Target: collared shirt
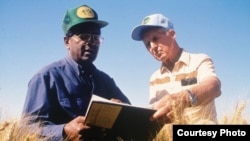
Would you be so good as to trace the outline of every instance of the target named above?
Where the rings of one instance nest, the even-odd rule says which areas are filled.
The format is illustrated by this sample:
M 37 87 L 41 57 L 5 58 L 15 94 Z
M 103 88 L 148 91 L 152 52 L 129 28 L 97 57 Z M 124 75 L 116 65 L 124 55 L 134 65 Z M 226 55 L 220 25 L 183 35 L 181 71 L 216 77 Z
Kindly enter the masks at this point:
M 131 103 L 128 99 L 117 86 L 114 81 L 110 76 L 103 72 L 99 70 L 93 65 L 89 68 L 87 75 L 83 73 L 85 73 L 86 69 L 81 67 L 68 55 L 64 58 L 45 67 L 33 76 L 28 85 L 27 95 L 23 111 L 23 115 L 31 115 L 36 116 L 35 119 L 37 121 L 42 121 L 44 128 L 42 128 L 42 134 L 52 136 L 55 138 L 62 138 L 63 128 L 64 125 L 76 117 L 81 115 L 84 116 L 88 106 L 90 98 L 93 93 L 100 96 L 108 99 L 112 98 L 116 98 L 126 103 Z M 85 78 L 81 76 L 86 75 Z
M 192 54 L 187 52 L 183 50 L 183 51 L 179 59 L 175 64 L 172 72 L 167 69 L 163 64 L 160 69 L 159 69 L 153 73 L 150 79 L 150 100 L 152 104 L 160 99 L 166 94 L 172 94 L 184 90 L 188 89 L 197 84 L 203 81 L 206 77 L 211 76 L 216 76 L 215 70 L 213 62 L 210 57 L 205 54 Z M 216 113 L 214 101 L 206 105 L 186 108 L 184 112 L 188 119 L 193 119 L 191 120 L 198 123 L 201 118 L 205 118 L 209 120 L 216 121 Z

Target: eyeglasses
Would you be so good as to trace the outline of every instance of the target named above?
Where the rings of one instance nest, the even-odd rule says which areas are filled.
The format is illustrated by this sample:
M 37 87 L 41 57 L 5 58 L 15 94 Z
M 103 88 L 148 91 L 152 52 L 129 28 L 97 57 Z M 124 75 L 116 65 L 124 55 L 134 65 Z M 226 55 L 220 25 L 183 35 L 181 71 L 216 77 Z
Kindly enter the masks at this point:
M 94 44 L 101 44 L 103 42 L 104 38 L 99 35 L 91 34 L 77 34 L 76 36 L 80 39 L 86 43 L 89 43 L 90 42 Z

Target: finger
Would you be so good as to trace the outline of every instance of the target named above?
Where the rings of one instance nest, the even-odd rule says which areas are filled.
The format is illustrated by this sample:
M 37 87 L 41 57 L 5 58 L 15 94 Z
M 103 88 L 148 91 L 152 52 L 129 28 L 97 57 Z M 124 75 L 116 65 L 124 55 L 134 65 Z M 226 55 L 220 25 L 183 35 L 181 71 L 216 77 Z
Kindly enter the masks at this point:
M 174 117 L 174 113 L 175 112 L 171 111 L 169 112 L 168 112 L 166 116 L 171 119 Z
M 86 128 L 86 130 L 91 128 L 91 127 L 81 123 L 79 123 L 78 126 L 80 130 L 85 130 Z
M 154 109 L 159 109 L 166 105 L 167 102 L 161 100 L 157 102 L 156 102 L 154 106 Z
M 121 103 L 122 103 L 122 101 L 118 99 L 113 98 L 109 99 L 114 102 Z
M 161 117 L 165 116 L 167 112 L 168 114 L 169 110 L 168 107 L 165 106 L 161 108 L 154 113 L 152 117 L 153 120 L 159 119 Z
M 78 116 L 76 119 L 77 122 L 80 123 L 84 123 L 85 119 L 85 117 L 83 116 Z

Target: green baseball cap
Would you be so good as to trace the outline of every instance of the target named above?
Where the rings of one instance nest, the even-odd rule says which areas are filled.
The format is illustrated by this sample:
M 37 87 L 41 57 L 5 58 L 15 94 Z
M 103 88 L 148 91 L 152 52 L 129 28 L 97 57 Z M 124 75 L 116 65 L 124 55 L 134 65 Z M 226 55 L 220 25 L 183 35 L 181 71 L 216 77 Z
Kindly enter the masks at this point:
M 89 22 L 98 24 L 100 27 L 101 28 L 106 26 L 107 24 L 108 26 L 108 22 L 104 21 L 98 20 L 98 16 L 94 9 L 93 9 L 87 5 L 84 5 L 80 6 L 67 10 L 65 15 L 63 21 L 62 27 L 65 34 L 67 33 L 69 29 L 78 24 Z

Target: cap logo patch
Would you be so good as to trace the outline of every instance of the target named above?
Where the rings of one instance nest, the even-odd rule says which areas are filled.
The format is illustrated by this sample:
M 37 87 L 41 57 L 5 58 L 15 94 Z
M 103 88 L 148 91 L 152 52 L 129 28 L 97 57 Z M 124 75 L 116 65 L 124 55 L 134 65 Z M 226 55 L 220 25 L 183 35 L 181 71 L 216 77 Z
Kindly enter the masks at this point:
M 85 7 L 81 7 L 77 9 L 77 13 L 76 13 L 78 17 L 83 18 L 93 18 L 95 16 L 93 11 L 88 7 L 84 6 Z
M 166 21 L 167 20 L 163 19 L 162 18 L 161 23 L 166 23 Z
M 142 24 L 147 24 L 149 22 L 150 18 L 148 17 L 147 17 L 143 20 Z

